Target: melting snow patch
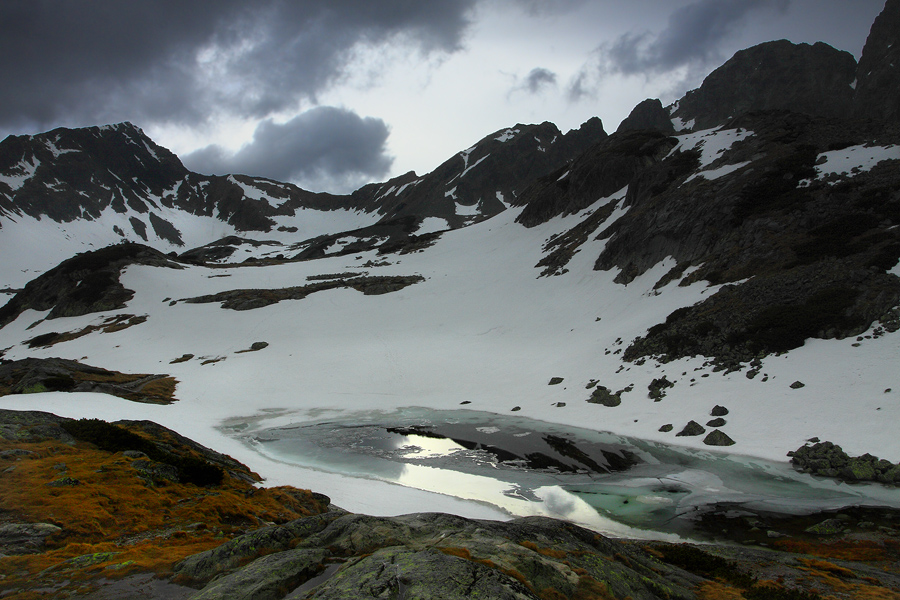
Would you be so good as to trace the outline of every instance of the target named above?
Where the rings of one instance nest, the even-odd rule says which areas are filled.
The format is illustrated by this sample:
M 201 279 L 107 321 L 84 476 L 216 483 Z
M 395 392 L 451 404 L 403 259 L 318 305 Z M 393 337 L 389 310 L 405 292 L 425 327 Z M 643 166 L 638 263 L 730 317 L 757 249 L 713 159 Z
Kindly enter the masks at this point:
M 425 217 L 416 232 L 416 235 L 421 235 L 450 229 L 450 226 L 447 220 L 439 217 Z
M 734 143 L 741 141 L 753 135 L 752 131 L 737 129 L 724 130 L 718 128 L 710 130 L 706 130 L 680 136 L 680 141 L 667 156 L 672 156 L 675 152 L 696 149 L 701 150 L 701 169 L 710 165 L 723 153 L 732 147 Z
M 563 175 L 559 177 L 557 181 L 561 181 L 564 179 L 570 174 L 570 170 L 567 170 Z
M 494 139 L 497 141 L 502 142 L 506 142 L 515 137 L 520 131 L 519 129 L 508 129 L 498 137 Z
M 671 121 L 676 132 L 694 129 L 693 128 L 695 124 L 695 119 L 685 122 L 680 117 L 676 117 L 671 119 Z
M 818 161 L 822 163 L 815 167 L 819 176 L 834 174 L 846 174 L 869 171 L 880 162 L 887 160 L 900 160 L 900 146 L 873 146 L 869 147 L 862 145 L 845 148 L 841 150 L 830 151 L 819 155 Z
M 478 203 L 471 205 L 464 205 L 457 202 L 456 207 L 456 214 L 460 216 L 475 216 L 479 215 Z
M 489 154 L 477 160 L 472 166 L 466 168 L 459 176 L 461 178 L 465 176 L 469 171 L 475 168 L 479 164 L 491 155 Z
M 715 169 L 710 169 L 696 173 L 690 176 L 685 182 L 686 183 L 698 177 L 704 178 L 708 180 L 715 180 L 738 170 L 750 164 L 750 160 L 744 162 L 721 166 Z
M 13 191 L 20 188 L 23 184 L 34 176 L 37 166 L 33 161 L 26 162 L 23 160 L 10 171 L 11 174 L 5 175 L 0 175 L 0 182 L 4 182 L 8 184 Z
M 449 197 L 454 199 L 455 200 L 457 199 L 456 192 L 457 188 L 456 186 L 446 192 L 445 193 L 445 197 Z
M 418 185 L 421 181 L 422 180 L 418 179 L 417 180 L 407 183 L 403 185 L 396 191 L 396 195 L 399 196 L 407 187 L 414 186 Z

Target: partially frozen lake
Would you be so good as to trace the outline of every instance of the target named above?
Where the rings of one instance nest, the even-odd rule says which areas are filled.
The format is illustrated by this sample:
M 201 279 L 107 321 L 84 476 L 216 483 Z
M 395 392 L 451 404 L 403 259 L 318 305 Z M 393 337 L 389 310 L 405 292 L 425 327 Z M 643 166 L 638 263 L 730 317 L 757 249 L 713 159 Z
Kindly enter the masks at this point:
M 465 410 L 440 411 L 421 408 L 407 408 L 389 412 L 341 413 L 330 418 L 294 419 L 288 414 L 229 422 L 226 430 L 269 459 L 360 479 L 360 493 L 365 495 L 365 481 L 374 479 L 491 505 L 514 516 L 541 515 L 567 519 L 605 533 L 627 535 L 646 533 L 689 535 L 694 520 L 706 510 L 727 505 L 732 512 L 745 509 L 798 515 L 850 506 L 900 506 L 898 490 L 877 485 L 848 485 L 795 472 L 786 460 L 780 463 L 709 451 L 700 451 L 519 417 Z

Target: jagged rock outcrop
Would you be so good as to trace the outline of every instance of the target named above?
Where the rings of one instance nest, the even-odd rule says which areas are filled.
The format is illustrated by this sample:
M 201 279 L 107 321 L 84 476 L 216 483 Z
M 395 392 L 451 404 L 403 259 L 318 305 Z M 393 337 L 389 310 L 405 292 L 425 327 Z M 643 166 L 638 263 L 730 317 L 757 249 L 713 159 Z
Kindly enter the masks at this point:
M 900 123 L 900 0 L 888 0 L 882 13 L 876 18 L 868 37 L 859 62 L 855 97 L 854 98 L 856 117 L 896 123 Z
M 512 204 L 525 207 L 516 220 L 527 227 L 535 226 L 557 216 L 571 214 L 588 207 L 599 199 L 612 195 L 630 183 L 636 175 L 663 159 L 677 142 L 659 132 L 644 130 L 614 134 L 578 157 L 571 165 L 567 165 L 540 179 L 526 189 Z
M 794 44 L 786 40 L 779 40 L 758 45 L 738 52 L 723 65 L 707 76 L 700 88 L 689 92 L 679 101 L 672 116 L 695 129 L 707 129 L 751 111 L 768 110 L 785 110 L 817 116 L 844 117 L 852 114 L 854 90 L 851 86 L 856 78 L 857 65 L 853 56 L 821 42 L 814 44 Z
M 251 597 L 252 590 L 269 589 L 285 578 L 280 569 L 267 568 L 271 565 L 296 564 L 307 574 L 324 573 L 302 589 L 315 598 L 437 597 L 466 599 L 481 595 L 492 598 L 585 597 L 631 597 L 637 599 L 673 598 L 695 598 L 691 588 L 700 578 L 656 559 L 632 542 L 612 540 L 568 523 L 540 517 L 520 518 L 506 523 L 468 519 L 448 514 L 424 513 L 392 517 L 377 517 L 347 514 L 332 520 L 322 529 L 323 516 L 300 519 L 293 527 L 314 521 L 316 526 L 287 541 L 294 548 L 266 556 L 234 571 L 241 561 L 229 560 L 230 568 L 203 572 L 203 579 L 211 579 L 217 573 L 230 573 L 206 586 L 196 598 L 222 598 Z M 191 565 L 209 562 L 210 553 L 225 554 L 217 549 L 177 564 L 176 571 L 183 575 L 194 572 Z M 228 543 L 233 547 L 255 547 L 249 540 L 260 537 L 255 533 Z M 277 595 L 259 597 L 281 598 L 289 589 Z M 338 566 L 325 572 L 328 563 Z
M 646 99 L 637 105 L 631 112 L 627 118 L 620 123 L 616 133 L 620 133 L 628 131 L 649 129 L 660 131 L 664 133 L 674 133 L 675 129 L 668 111 L 662 105 L 660 99 Z
M 178 209 L 193 215 L 213 217 L 228 223 L 240 231 L 269 231 L 275 225 L 272 216 L 291 215 L 300 207 L 328 210 L 344 206 L 350 197 L 308 192 L 293 185 L 243 175 L 207 176 L 190 172 L 173 153 L 155 143 L 133 124 L 126 122 L 113 125 L 76 129 L 60 128 L 37 135 L 9 136 L 0 143 L 0 216 L 22 214 L 65 222 L 81 219 L 96 220 L 106 211 L 129 216 L 130 226 L 139 237 L 148 242 L 150 231 L 159 239 L 177 246 L 184 244 L 178 226 L 162 216 L 169 209 Z
M 870 482 L 875 481 L 886 484 L 900 485 L 900 465 L 868 454 L 855 457 L 850 456 L 838 445 L 826 441 L 805 445 L 788 454 L 794 467 L 799 471 L 825 477 L 830 477 L 850 482 Z
M 166 375 L 152 374 L 127 374 L 91 366 L 75 361 L 58 358 L 28 358 L 16 361 L 7 361 L 0 363 L 0 396 L 10 394 L 23 394 L 54 391 L 63 392 L 89 392 L 104 393 L 130 400 L 144 403 L 169 404 L 174 400 L 173 396 L 175 381 Z
M 384 223 L 411 216 L 418 218 L 437 217 L 446 220 L 452 229 L 502 212 L 508 203 L 515 203 L 517 197 L 529 183 L 569 162 L 588 148 L 608 137 L 599 118 L 593 117 L 577 129 L 563 135 L 554 124 L 547 122 L 536 125 L 519 124 L 490 134 L 471 147 L 457 154 L 423 177 L 409 173 L 384 183 L 367 185 L 353 193 L 354 203 L 378 209 Z
M 127 265 L 138 264 L 174 268 L 183 268 L 168 256 L 150 247 L 132 243 L 124 243 L 77 255 L 31 281 L 4 306 L 0 310 L 0 329 L 14 320 L 25 310 L 49 311 L 48 319 L 81 315 L 123 308 L 135 293 L 125 288 L 119 281 L 119 274 Z

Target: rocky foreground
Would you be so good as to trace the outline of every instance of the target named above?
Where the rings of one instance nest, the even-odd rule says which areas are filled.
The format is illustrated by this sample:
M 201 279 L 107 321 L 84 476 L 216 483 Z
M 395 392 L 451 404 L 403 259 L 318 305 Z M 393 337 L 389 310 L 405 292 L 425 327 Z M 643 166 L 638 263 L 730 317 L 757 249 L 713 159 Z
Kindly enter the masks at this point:
M 854 510 L 794 519 L 780 515 L 735 516 L 734 507 L 723 507 L 720 515 L 706 519 L 705 527 L 741 543 L 698 545 L 612 539 L 568 523 L 545 518 L 526 518 L 503 522 L 471 520 L 448 514 L 424 513 L 388 518 L 346 513 L 320 494 L 292 488 L 257 488 L 258 477 L 243 465 L 151 422 L 76 421 L 41 412 L 0 411 L 0 597 L 7 599 L 56 598 L 340 598 L 757 598 L 900 598 L 900 531 L 900 515 L 886 510 Z M 766 529 L 777 522 L 778 535 Z

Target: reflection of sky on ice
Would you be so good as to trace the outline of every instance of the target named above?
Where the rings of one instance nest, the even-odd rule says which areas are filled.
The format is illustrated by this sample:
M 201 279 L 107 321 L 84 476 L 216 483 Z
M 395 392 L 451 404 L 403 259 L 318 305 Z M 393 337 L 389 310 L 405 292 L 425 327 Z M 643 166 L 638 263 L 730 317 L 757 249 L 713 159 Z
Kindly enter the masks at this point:
M 703 505 L 728 502 L 764 510 L 801 513 L 855 504 L 900 506 L 895 491 L 875 485 L 850 486 L 797 473 L 787 464 L 677 447 L 525 419 L 465 411 L 442 412 L 423 409 L 409 409 L 376 415 L 348 416 L 324 422 L 273 428 L 261 423 L 240 432 L 244 439 L 269 458 L 324 471 L 378 480 L 492 506 L 515 516 L 544 516 L 565 519 L 608 534 L 637 537 L 672 535 L 686 531 L 684 518 Z M 641 462 L 623 471 L 605 473 L 582 468 L 567 472 L 554 468 L 527 468 L 529 453 L 552 453 L 562 448 L 557 457 L 577 467 L 580 461 L 602 460 L 611 451 L 637 456 Z M 500 456 L 485 449 L 497 446 Z

